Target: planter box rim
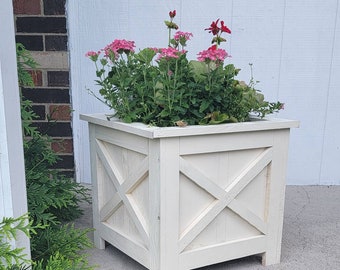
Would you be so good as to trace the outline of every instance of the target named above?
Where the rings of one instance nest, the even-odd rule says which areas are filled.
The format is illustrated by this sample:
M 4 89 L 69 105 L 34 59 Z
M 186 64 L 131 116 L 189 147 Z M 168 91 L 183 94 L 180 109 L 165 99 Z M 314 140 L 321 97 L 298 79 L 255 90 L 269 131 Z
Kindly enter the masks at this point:
M 80 114 L 80 119 L 91 123 L 111 128 L 141 136 L 147 138 L 163 138 L 167 137 L 190 136 L 212 134 L 232 133 L 250 131 L 268 130 L 279 129 L 295 128 L 299 127 L 299 121 L 277 118 L 262 118 L 264 119 L 253 117 L 253 121 L 237 123 L 231 123 L 215 125 L 198 125 L 183 127 L 159 127 L 149 126 L 145 124 L 136 122 L 134 123 L 125 123 L 115 117 L 108 120 L 106 114 L 102 113 L 97 113 L 95 114 Z

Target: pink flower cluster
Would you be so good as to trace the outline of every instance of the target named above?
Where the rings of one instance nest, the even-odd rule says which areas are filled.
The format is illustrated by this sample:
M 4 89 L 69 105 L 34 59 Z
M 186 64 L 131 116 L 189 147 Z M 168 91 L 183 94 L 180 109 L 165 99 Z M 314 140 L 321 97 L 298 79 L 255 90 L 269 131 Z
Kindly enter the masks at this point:
M 207 61 L 213 61 L 222 62 L 228 57 L 230 57 L 227 52 L 223 49 L 218 49 L 216 45 L 214 45 L 212 46 L 206 50 L 204 50 L 198 53 L 198 61 L 202 62 Z
M 93 61 L 97 61 L 98 58 L 100 54 L 100 51 L 96 52 L 92 51 L 88 51 L 85 55 L 87 57 L 88 57 Z
M 159 54 L 157 58 L 157 60 L 159 60 L 165 58 L 167 59 L 172 58 L 177 58 L 182 54 L 186 53 L 186 51 L 184 50 L 180 51 L 174 48 L 170 47 L 166 48 L 163 48 L 159 49 Z
M 134 52 L 135 44 L 135 42 L 133 41 L 128 41 L 124 39 L 120 40 L 117 39 L 115 40 L 104 48 L 103 50 L 105 54 L 105 56 L 109 56 L 113 53 L 117 58 L 118 54 L 120 54 L 124 52 L 126 53 L 130 52 Z
M 193 34 L 189 32 L 187 32 L 177 31 L 174 35 L 174 40 L 179 41 L 180 41 L 181 38 L 184 38 L 185 41 L 190 40 L 190 37 L 193 37 Z

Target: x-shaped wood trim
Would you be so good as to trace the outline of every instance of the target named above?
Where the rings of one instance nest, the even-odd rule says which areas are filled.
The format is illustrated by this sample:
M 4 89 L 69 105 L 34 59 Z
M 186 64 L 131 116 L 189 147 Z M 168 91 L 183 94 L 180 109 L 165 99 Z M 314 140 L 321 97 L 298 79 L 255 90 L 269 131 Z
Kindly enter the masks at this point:
M 180 156 L 180 171 L 195 183 L 217 199 L 208 206 L 200 215 L 196 217 L 194 221 L 181 233 L 179 241 L 179 248 L 180 252 L 184 250 L 218 215 L 221 211 L 227 207 L 233 211 L 264 234 L 266 234 L 267 226 L 265 222 L 234 198 L 271 162 L 272 158 L 272 148 L 267 148 L 254 160 L 248 166 L 225 190 L 216 184 L 201 172 L 195 168 L 187 161 Z
M 109 217 L 123 204 L 126 208 L 129 214 L 146 245 L 148 243 L 149 235 L 148 225 L 143 215 L 140 211 L 131 194 L 130 194 L 139 183 L 145 178 L 148 173 L 148 156 L 145 157 L 140 164 L 136 164 L 134 170 L 129 171 L 129 175 L 124 179 L 116 165 L 110 156 L 104 144 L 98 140 L 96 140 L 96 144 L 97 154 L 114 186 L 117 191 L 107 203 L 101 208 L 99 213 L 101 221 L 105 221 Z

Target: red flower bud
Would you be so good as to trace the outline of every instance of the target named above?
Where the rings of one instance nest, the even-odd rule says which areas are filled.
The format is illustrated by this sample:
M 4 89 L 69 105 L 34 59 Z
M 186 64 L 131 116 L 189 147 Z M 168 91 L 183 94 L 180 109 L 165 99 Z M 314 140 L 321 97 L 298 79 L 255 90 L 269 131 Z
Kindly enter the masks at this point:
M 170 11 L 169 14 L 170 18 L 174 18 L 176 15 L 176 10 L 172 10 L 174 11 Z

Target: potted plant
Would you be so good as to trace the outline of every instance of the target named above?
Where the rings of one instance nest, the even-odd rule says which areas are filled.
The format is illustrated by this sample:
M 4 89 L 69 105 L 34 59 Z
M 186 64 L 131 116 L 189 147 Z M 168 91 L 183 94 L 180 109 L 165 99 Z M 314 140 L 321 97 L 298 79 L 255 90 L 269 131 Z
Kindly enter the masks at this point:
M 96 114 L 80 116 L 89 123 L 91 154 L 95 239 L 96 246 L 103 249 L 107 241 L 149 269 L 156 270 L 190 269 L 251 255 L 261 254 L 265 265 L 278 263 L 280 258 L 287 155 L 290 128 L 299 126 L 297 121 L 278 119 L 265 120 L 264 116 L 282 109 L 284 105 L 279 102 L 271 103 L 266 101 L 261 93 L 254 88 L 255 84 L 253 79 L 247 84 L 235 78 L 239 71 L 232 64 L 224 65 L 224 60 L 230 55 L 219 46 L 225 39 L 222 35 L 231 33 L 230 29 L 220 20 L 214 21 L 207 30 L 213 34 L 212 46 L 198 54 L 198 61 L 188 60 L 185 47 L 192 34 L 188 32 L 177 31 L 172 38 L 171 31 L 179 28 L 174 21 L 176 10 L 169 12 L 170 20 L 165 22 L 169 32 L 169 42 L 167 48 L 146 48 L 136 53 L 134 41 L 116 40 L 98 52 L 88 52 L 87 56 L 94 61 L 102 98 L 97 97 L 113 109 L 113 115 Z

